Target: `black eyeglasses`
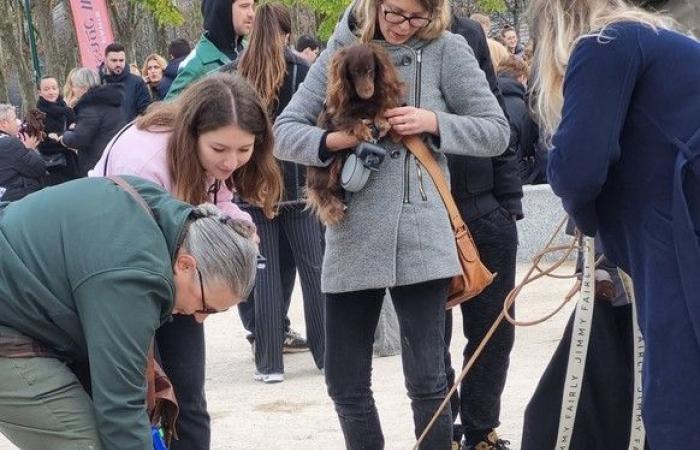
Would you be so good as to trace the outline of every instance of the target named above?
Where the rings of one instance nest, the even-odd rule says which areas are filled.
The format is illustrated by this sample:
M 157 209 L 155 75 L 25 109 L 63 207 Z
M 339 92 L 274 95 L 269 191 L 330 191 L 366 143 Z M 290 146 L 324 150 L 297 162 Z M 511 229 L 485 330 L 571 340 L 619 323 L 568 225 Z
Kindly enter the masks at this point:
M 422 28 L 428 25 L 432 21 L 430 18 L 415 16 L 406 16 L 397 12 L 387 9 L 384 3 L 381 4 L 385 20 L 390 23 L 396 25 L 408 21 L 410 26 L 414 28 Z
M 229 308 L 224 309 L 220 310 L 209 307 L 206 302 L 205 297 L 203 285 L 203 280 L 201 272 L 198 267 L 197 270 L 196 268 L 198 274 L 201 293 L 202 301 L 203 308 L 194 312 L 200 314 L 205 314 L 209 315 L 219 313 L 226 312 Z

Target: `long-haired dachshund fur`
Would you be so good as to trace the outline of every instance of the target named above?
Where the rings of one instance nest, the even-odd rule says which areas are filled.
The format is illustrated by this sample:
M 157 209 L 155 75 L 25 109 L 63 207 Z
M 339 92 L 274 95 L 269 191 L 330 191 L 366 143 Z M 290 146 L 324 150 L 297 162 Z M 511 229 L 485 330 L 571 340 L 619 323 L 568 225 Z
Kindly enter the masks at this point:
M 361 141 L 371 141 L 374 137 L 370 125 L 374 125 L 382 137 L 391 128 L 384 115 L 386 110 L 400 106 L 403 93 L 403 84 L 387 52 L 376 43 L 356 44 L 342 48 L 335 53 L 328 69 L 328 82 L 324 108 L 318 120 L 318 125 L 329 131 L 346 131 Z M 343 219 L 346 207 L 343 201 L 344 192 L 340 184 L 340 176 L 345 158 L 339 155 L 334 157 L 330 165 L 326 167 L 309 167 L 307 171 L 306 184 L 307 206 L 314 211 L 324 224 L 337 224 Z

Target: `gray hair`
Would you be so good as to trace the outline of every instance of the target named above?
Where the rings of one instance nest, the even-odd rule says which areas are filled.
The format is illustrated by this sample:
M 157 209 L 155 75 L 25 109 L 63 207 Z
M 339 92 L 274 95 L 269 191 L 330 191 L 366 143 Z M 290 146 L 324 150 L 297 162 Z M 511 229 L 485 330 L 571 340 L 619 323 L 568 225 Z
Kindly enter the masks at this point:
M 0 103 L 0 121 L 10 120 L 11 119 L 16 116 L 16 110 L 14 106 L 10 104 L 8 104 Z
M 72 75 L 71 80 L 70 80 L 73 86 L 79 87 L 87 89 L 100 85 L 101 83 L 100 77 L 97 71 L 89 68 L 78 68 Z
M 215 281 L 223 284 L 236 294 L 246 298 L 253 288 L 256 274 L 258 250 L 252 239 L 255 229 L 249 222 L 231 219 L 224 215 L 212 204 L 206 203 L 195 207 L 193 213 L 195 219 L 189 224 L 181 247 L 195 258 L 203 279 L 208 283 Z

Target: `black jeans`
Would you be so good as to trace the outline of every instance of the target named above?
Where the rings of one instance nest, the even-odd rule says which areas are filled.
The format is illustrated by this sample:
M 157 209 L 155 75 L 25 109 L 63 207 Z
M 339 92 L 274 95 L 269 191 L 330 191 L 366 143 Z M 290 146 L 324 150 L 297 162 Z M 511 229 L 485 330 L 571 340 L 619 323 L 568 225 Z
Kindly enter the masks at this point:
M 460 305 L 463 319 L 463 332 L 468 341 L 463 354 L 465 364 L 471 356 L 502 310 L 503 302 L 515 283 L 515 278 L 517 243 L 517 231 L 515 222 L 506 210 L 500 207 L 471 221 L 468 225 L 479 251 L 481 259 L 489 270 L 498 274 L 493 283 L 478 296 Z M 455 440 L 460 440 L 462 432 L 469 441 L 499 426 L 501 397 L 505 384 L 509 362 L 509 356 L 514 343 L 514 327 L 504 320 L 493 335 L 460 387 L 459 396 L 455 394 L 451 400 L 452 411 L 454 416 L 459 412 L 462 425 L 461 429 L 455 426 Z M 451 365 L 449 351 L 445 351 L 445 360 L 448 382 L 450 387 L 454 384 L 455 372 Z M 452 332 L 452 315 L 449 311 L 446 317 L 446 349 L 449 349 Z
M 205 392 L 205 344 L 203 324 L 197 323 L 193 316 L 188 316 L 175 314 L 172 321 L 164 324 L 156 332 L 156 347 L 163 369 L 173 385 L 180 409 L 176 427 L 179 439 L 173 441 L 170 450 L 208 450 L 210 446 L 210 417 L 208 413 Z
M 384 288 L 327 295 L 326 316 L 326 353 L 325 357 L 326 379 L 329 395 L 333 399 L 344 435 L 347 448 L 351 450 L 379 450 L 384 448 L 384 440 L 371 388 L 371 376 L 374 334 L 378 321 L 385 292 Z M 445 308 L 449 280 L 433 280 L 424 283 L 390 288 L 391 295 L 399 321 L 402 346 L 402 359 L 405 382 L 411 402 L 416 436 L 420 435 L 445 396 L 447 387 L 443 356 L 445 344 L 444 338 Z M 434 450 L 449 450 L 452 434 L 452 420 L 450 410 L 445 409 L 420 448 Z

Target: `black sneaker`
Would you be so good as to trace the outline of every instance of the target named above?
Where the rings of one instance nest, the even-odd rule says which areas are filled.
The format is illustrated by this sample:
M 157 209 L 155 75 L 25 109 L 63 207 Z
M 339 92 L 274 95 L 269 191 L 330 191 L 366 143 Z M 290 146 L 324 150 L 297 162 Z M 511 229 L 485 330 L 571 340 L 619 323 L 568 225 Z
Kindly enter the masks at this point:
M 499 439 L 497 434 L 494 430 L 493 432 L 489 433 L 485 440 L 478 443 L 474 445 L 468 445 L 464 444 L 462 447 L 462 450 L 512 450 L 507 446 L 511 443 L 506 440 Z
M 290 328 L 289 330 L 285 332 L 285 336 L 283 344 L 283 353 L 292 353 L 308 351 L 309 350 L 307 342 L 302 336 Z

